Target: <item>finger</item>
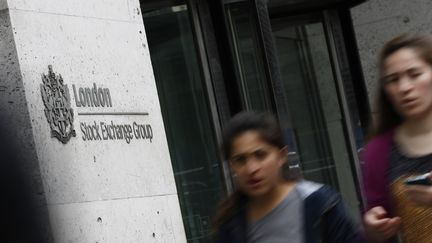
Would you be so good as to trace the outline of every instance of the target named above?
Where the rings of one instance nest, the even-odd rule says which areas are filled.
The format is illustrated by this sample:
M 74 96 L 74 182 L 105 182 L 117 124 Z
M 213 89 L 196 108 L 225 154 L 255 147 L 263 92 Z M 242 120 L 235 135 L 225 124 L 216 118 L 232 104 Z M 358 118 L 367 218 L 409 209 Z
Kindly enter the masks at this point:
M 390 219 L 385 217 L 386 213 L 385 209 L 381 207 L 375 207 L 366 212 L 363 219 L 366 227 L 373 229 L 375 231 L 381 231 L 386 229 L 386 224 Z
M 383 219 L 375 221 L 370 224 L 370 228 L 371 227 L 377 231 L 382 232 L 383 232 L 387 231 L 393 227 L 393 224 L 390 224 L 388 223 L 390 219 L 388 218 L 384 219 Z
M 388 223 L 390 222 L 388 221 L 384 224 L 382 224 L 376 227 L 376 229 L 380 232 L 387 232 L 392 231 L 398 228 L 398 225 Z
M 380 218 L 376 215 L 371 213 L 372 214 L 365 215 L 365 217 L 364 219 L 366 224 L 367 224 L 374 227 L 380 227 L 386 224 L 390 219 L 388 218 Z
M 377 231 L 382 232 L 390 232 L 397 231 L 400 227 L 401 221 L 400 217 L 395 217 L 393 218 L 387 218 L 387 220 L 386 221 L 382 220 L 381 221 L 378 225 L 378 223 L 374 225 L 374 227 Z
M 394 217 L 389 220 L 396 223 L 399 223 L 399 225 L 402 221 L 401 217 L 397 217 L 399 216 L 395 217 Z
M 386 231 L 379 231 L 379 235 L 381 235 L 385 238 L 389 238 L 395 235 L 399 232 L 399 228 L 394 227 L 394 228 L 387 229 Z
M 385 233 L 386 232 L 397 232 L 399 229 L 402 222 L 401 218 L 399 217 L 396 217 L 389 219 L 387 222 L 380 227 L 377 227 L 377 229 L 381 232 Z
M 401 218 L 399 217 L 394 217 L 390 219 L 387 224 L 391 225 L 394 228 L 399 228 L 402 222 Z
M 387 213 L 385 209 L 383 207 L 379 206 L 377 207 L 375 207 L 370 210 L 370 213 L 375 216 L 375 217 L 379 219 L 384 218 L 385 218 L 385 217 Z

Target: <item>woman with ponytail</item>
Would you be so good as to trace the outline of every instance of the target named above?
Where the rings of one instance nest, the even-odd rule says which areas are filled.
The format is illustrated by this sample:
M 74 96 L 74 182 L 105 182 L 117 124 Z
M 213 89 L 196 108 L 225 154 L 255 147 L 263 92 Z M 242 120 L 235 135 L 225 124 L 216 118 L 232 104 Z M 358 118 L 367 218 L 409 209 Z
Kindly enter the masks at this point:
M 282 172 L 282 168 L 287 161 L 288 151 L 279 125 L 273 116 L 266 114 L 259 114 L 252 112 L 243 112 L 232 118 L 224 131 L 222 150 L 226 160 L 229 162 L 231 171 L 236 185 L 236 191 L 221 204 L 215 222 L 217 242 L 224 243 L 289 243 L 316 243 L 320 242 L 329 243 L 351 243 L 364 242 L 360 229 L 354 225 L 345 208 L 339 195 L 327 186 L 299 179 L 287 179 Z

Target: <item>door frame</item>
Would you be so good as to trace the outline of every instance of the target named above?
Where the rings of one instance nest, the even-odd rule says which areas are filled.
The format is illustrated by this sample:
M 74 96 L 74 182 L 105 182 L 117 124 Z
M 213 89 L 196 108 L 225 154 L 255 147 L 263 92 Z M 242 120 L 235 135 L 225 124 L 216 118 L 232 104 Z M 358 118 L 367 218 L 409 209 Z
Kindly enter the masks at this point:
M 326 9 L 316 10 L 309 12 L 305 11 L 302 15 L 315 14 L 320 15 L 324 26 L 333 73 L 342 117 L 342 124 L 350 160 L 349 161 L 354 179 L 355 188 L 358 199 L 360 203 L 359 208 L 362 207 L 362 197 L 360 185 L 360 164 L 355 143 L 355 138 L 350 109 L 355 109 L 359 114 L 363 131 L 366 131 L 366 125 L 370 112 L 369 104 L 362 101 L 367 101 L 367 92 L 362 77 L 348 79 L 355 88 L 355 96 L 356 102 L 355 107 L 349 106 L 347 101 L 346 88 L 347 85 L 342 76 L 342 65 L 347 73 L 352 77 L 352 73 L 359 73 L 360 68 L 360 62 L 348 62 L 348 57 L 358 59 L 358 56 L 350 54 L 352 52 L 358 52 L 356 48 L 355 40 L 352 35 L 345 39 L 347 32 L 352 31 L 352 26 L 342 26 L 341 21 L 341 16 L 349 16 L 349 8 L 344 8 Z M 267 85 L 270 96 L 273 111 L 279 116 L 288 110 L 283 103 L 277 100 L 284 100 L 284 95 L 281 88 L 281 79 L 277 61 L 275 44 L 272 35 L 270 16 L 265 0 L 233 0 L 224 0 L 224 4 L 243 2 L 247 2 L 252 3 L 258 36 L 257 40 L 259 49 L 264 67 Z M 342 42 L 336 42 L 335 35 L 342 38 Z M 231 49 L 231 56 L 235 56 L 235 50 Z M 354 79 L 357 82 L 353 85 Z M 336 35 L 335 31 L 340 31 Z M 362 104 L 360 108 L 358 104 Z M 228 26 L 225 27 L 229 30 Z

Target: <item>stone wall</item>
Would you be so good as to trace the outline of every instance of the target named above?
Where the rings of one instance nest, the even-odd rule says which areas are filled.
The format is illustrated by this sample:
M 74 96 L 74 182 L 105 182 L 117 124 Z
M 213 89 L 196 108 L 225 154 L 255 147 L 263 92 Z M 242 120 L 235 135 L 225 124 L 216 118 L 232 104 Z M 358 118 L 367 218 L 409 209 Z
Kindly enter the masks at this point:
M 76 1 L 56 0 L 0 0 L 0 110 L 3 120 L 15 126 L 11 131 L 21 144 L 23 152 L 40 187 L 41 202 L 45 203 L 49 213 L 54 240 L 60 242 L 185 242 L 185 236 L 156 88 L 139 4 L 139 0 L 80 0 Z M 80 95 L 79 88 L 92 90 L 95 85 L 110 92 L 112 107 L 103 106 L 78 107 L 77 100 Z M 50 65 L 55 75 L 60 75 L 69 92 L 56 94 L 57 100 L 51 98 L 55 96 L 42 82 L 42 74 L 48 75 Z M 62 142 L 53 136 L 52 130 L 58 129 L 62 135 L 72 134 L 72 124 L 76 134 Z M 151 129 L 151 140 L 148 132 L 145 138 L 140 135 L 139 126 Z M 69 99 L 72 116 L 63 109 Z M 77 88 L 76 93 L 71 89 L 74 84 Z M 48 122 L 50 117 L 59 122 Z M 58 105 L 62 109 L 51 109 Z M 62 125 L 68 129 L 61 130 Z M 130 135 L 131 140 L 124 138 Z M 44 100 L 42 90 L 46 95 Z
M 386 41 L 402 33 L 407 32 L 432 33 L 432 1 L 428 0 L 369 0 L 362 4 L 353 8 L 351 11 L 352 16 L 364 74 L 369 93 L 369 97 L 374 105 L 374 102 L 378 77 L 378 70 L 377 65 L 379 52 Z

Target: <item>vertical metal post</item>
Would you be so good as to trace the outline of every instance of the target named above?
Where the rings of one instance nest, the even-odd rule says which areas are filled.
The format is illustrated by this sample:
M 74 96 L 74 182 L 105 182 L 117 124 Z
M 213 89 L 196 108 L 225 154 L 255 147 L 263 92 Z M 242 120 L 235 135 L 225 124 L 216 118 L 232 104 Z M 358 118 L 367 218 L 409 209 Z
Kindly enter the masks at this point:
M 268 0 L 252 0 L 252 5 L 254 9 L 257 25 L 258 42 L 263 60 L 264 68 L 267 79 L 270 95 L 271 93 L 271 102 L 273 109 L 278 116 L 283 116 L 283 114 L 287 114 L 288 110 L 285 103 L 285 98 L 284 91 L 278 64 L 276 52 L 275 42 L 273 38 L 273 34 L 267 4 Z
M 338 95 L 339 103 L 341 104 L 341 108 L 342 114 L 344 118 L 344 124 L 343 122 L 348 147 L 351 154 L 351 166 L 353 174 L 355 177 L 355 183 L 357 194 L 359 198 L 359 201 L 362 205 L 359 205 L 361 208 L 364 202 L 361 200 L 363 199 L 360 187 L 360 179 L 359 175 L 361 175 L 360 164 L 355 143 L 355 136 L 354 138 L 352 123 L 344 87 L 343 80 L 341 72 L 341 64 L 339 63 L 337 47 L 336 47 L 334 35 L 335 28 L 332 24 L 332 17 L 329 11 L 324 11 L 324 23 L 327 35 L 327 40 L 329 47 L 329 52 L 331 56 L 336 82 L 336 87 Z
M 268 0 L 251 0 L 254 7 L 257 25 L 258 42 L 262 55 L 265 73 L 267 78 L 267 85 L 270 95 L 270 99 L 274 112 L 278 118 L 283 129 L 289 127 L 289 124 L 292 124 L 283 82 L 280 71 L 278 60 L 275 40 L 273 34 L 270 17 L 268 10 Z M 288 177 L 293 176 L 296 174 L 300 174 L 298 161 L 292 160 L 294 161 L 289 160 L 285 169 Z M 298 141 L 290 141 L 295 145 Z M 288 137 L 285 139 L 293 139 Z M 293 150 L 297 148 L 289 148 Z M 292 170 L 288 168 L 292 166 Z
M 205 44 L 205 41 L 203 37 L 203 31 L 201 27 L 201 20 L 198 12 L 199 10 L 197 4 L 200 4 L 195 0 L 187 0 L 187 3 L 190 11 L 189 11 L 193 26 L 195 42 L 196 42 L 198 51 L 198 59 L 200 62 L 202 69 L 202 74 L 205 82 L 204 86 L 207 94 L 209 104 L 208 105 L 210 112 L 217 142 L 217 144 L 221 144 L 222 138 L 221 119 L 218 110 L 218 105 L 216 100 L 210 67 Z M 231 176 L 227 162 L 222 159 L 221 168 L 222 175 L 225 182 L 226 189 L 229 193 L 233 191 L 233 184 Z

